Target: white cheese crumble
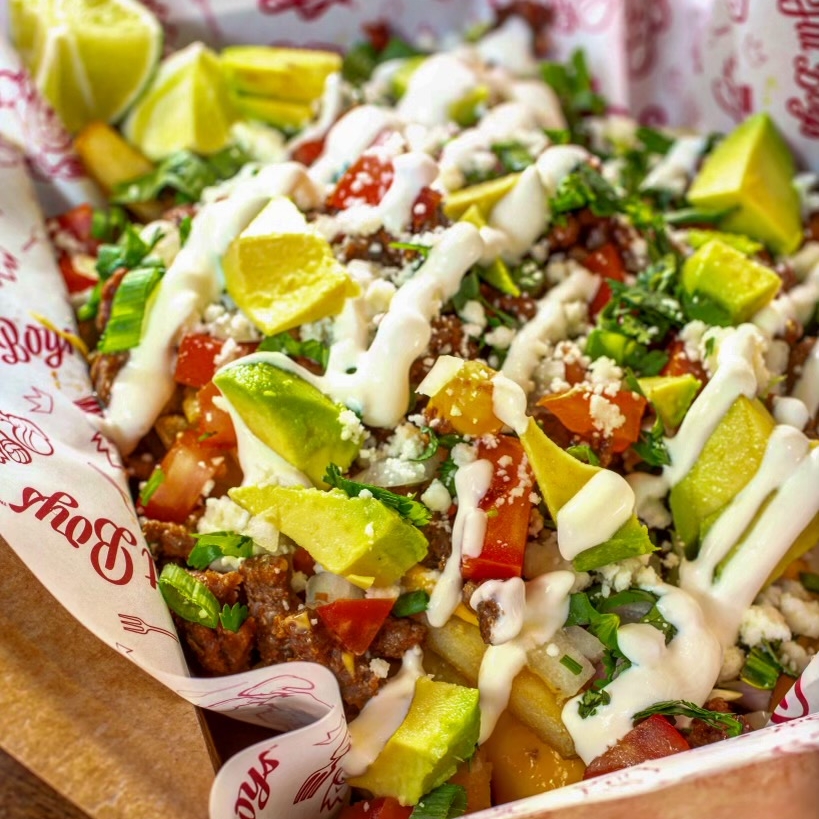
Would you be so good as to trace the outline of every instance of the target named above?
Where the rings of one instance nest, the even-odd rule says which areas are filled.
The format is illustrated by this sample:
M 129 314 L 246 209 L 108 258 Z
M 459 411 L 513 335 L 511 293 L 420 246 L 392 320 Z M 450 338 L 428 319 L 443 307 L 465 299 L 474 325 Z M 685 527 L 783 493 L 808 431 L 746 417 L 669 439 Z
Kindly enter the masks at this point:
M 725 650 L 722 665 L 717 682 L 721 684 L 738 678 L 744 664 L 746 656 L 744 651 L 737 646 L 730 646 Z
M 590 398 L 590 415 L 594 428 L 599 431 L 606 437 L 611 436 L 614 431 L 625 424 L 626 419 L 619 407 L 611 402 L 602 395 L 592 394 Z
M 801 675 L 813 657 L 805 648 L 795 641 L 786 641 L 781 644 L 779 656 L 782 663 L 790 672 L 796 675 Z
M 806 636 L 810 638 L 819 638 L 819 601 L 814 599 L 805 600 L 789 592 L 784 592 L 781 596 L 779 608 L 788 626 L 793 634 Z
M 446 487 L 440 480 L 436 478 L 431 482 L 429 486 L 420 497 L 421 502 L 428 507 L 431 511 L 446 514 L 452 503 L 452 499 L 450 494 Z
M 740 627 L 740 641 L 751 648 L 765 640 L 769 641 L 790 640 L 791 632 L 785 619 L 781 612 L 772 606 L 768 605 L 753 605 L 744 613 Z
M 339 421 L 341 425 L 341 430 L 340 437 L 342 441 L 352 441 L 359 445 L 364 439 L 366 432 L 358 416 L 351 409 L 344 409 L 339 414 Z
M 374 658 L 370 660 L 369 667 L 375 677 L 382 679 L 386 679 L 390 670 L 389 662 L 380 658 Z

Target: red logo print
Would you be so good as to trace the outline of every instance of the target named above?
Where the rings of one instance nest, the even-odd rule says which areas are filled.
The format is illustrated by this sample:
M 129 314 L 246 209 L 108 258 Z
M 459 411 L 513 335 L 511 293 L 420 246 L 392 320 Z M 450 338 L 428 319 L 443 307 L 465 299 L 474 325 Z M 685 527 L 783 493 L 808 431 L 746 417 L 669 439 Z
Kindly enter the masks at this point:
M 42 358 L 46 365 L 54 369 L 60 369 L 66 355 L 72 355 L 74 351 L 70 343 L 54 331 L 40 324 L 28 323 L 20 327 L 9 318 L 0 318 L 0 363 L 9 365 L 26 364 L 37 358 Z
M 71 179 L 82 178 L 84 174 L 81 163 L 71 150 L 72 142 L 70 135 L 66 132 L 55 113 L 39 93 L 27 72 L 4 69 L 0 71 L 0 111 L 4 117 L 10 113 L 19 123 L 22 141 L 27 151 L 27 162 L 35 174 L 44 179 L 54 178 Z M 5 143 L 0 156 L 0 162 L 5 165 L 16 165 L 16 152 L 10 155 Z
M 753 106 L 751 85 L 739 83 L 735 77 L 737 62 L 736 56 L 732 55 L 725 62 L 723 66 L 723 77 L 711 81 L 712 93 L 719 107 L 735 120 L 739 122 L 752 112 Z
M 309 21 L 320 18 L 334 5 L 345 6 L 352 6 L 352 0 L 258 0 L 258 7 L 261 12 L 267 14 L 280 14 L 292 11 L 302 19 Z
M 630 77 L 637 79 L 644 77 L 651 71 L 655 64 L 658 45 L 658 35 L 670 28 L 672 13 L 667 0 L 656 0 L 650 3 L 636 2 L 632 0 L 627 5 L 627 17 L 626 21 L 628 68 Z
M 59 534 L 67 544 L 76 549 L 90 544 L 89 560 L 92 567 L 99 577 L 114 585 L 127 585 L 133 577 L 133 557 L 125 547 L 137 547 L 137 538 L 130 530 L 107 518 L 89 519 L 78 512 L 79 503 L 71 494 L 59 491 L 47 496 L 33 487 L 25 487 L 20 504 L 9 504 L 9 508 L 17 514 L 32 513 L 37 520 L 48 521 L 53 531 Z M 149 553 L 143 547 L 143 552 L 152 567 L 153 563 Z
M 263 810 L 269 800 L 270 792 L 270 786 L 267 780 L 269 775 L 280 765 L 279 761 L 270 757 L 273 749 L 266 749 L 258 754 L 258 766 L 251 767 L 244 780 L 239 787 L 236 802 L 234 808 L 235 815 L 241 819 L 255 819 L 257 812 Z
M 19 269 L 19 263 L 16 257 L 3 248 L 0 248 L 0 287 L 2 287 L 4 282 L 14 283 L 17 279 L 17 273 Z
M 32 462 L 32 455 L 50 456 L 54 451 L 53 446 L 44 432 L 33 422 L 22 417 L 0 412 L 0 464 L 11 462 L 19 464 L 28 464 Z
M 579 30 L 594 33 L 605 30 L 612 22 L 617 12 L 617 4 L 606 0 L 555 0 L 552 5 L 555 29 L 564 34 L 572 34 Z

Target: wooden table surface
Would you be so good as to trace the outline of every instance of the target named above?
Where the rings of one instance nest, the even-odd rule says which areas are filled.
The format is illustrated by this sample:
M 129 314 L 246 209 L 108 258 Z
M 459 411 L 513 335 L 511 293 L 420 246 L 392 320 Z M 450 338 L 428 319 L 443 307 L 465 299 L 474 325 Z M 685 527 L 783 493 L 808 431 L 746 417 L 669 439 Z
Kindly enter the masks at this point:
M 67 800 L 6 753 L 0 749 L 0 818 L 5 819 L 89 819 L 88 815 Z

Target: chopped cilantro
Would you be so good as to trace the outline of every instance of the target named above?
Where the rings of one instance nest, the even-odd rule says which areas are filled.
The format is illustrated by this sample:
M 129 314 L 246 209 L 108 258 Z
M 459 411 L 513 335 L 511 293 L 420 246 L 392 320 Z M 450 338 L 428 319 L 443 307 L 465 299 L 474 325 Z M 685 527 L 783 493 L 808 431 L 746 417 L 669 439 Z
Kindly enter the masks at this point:
M 401 594 L 397 599 L 390 613 L 396 617 L 404 617 L 424 612 L 427 609 L 429 601 L 429 595 L 427 591 L 420 589 Z
M 289 332 L 284 332 L 264 338 L 259 346 L 260 351 L 281 352 L 291 357 L 301 357 L 309 359 L 319 365 L 322 369 L 326 369 L 329 356 L 329 347 L 320 341 L 313 339 L 300 341 L 292 337 Z
M 205 188 L 232 177 L 251 159 L 240 147 L 232 145 L 208 157 L 201 157 L 188 150 L 177 151 L 161 161 L 155 169 L 141 177 L 116 185 L 111 201 L 121 204 L 144 202 L 156 199 L 163 191 L 174 191 L 178 202 L 197 202 Z
M 600 462 L 599 458 L 597 455 L 588 444 L 586 444 L 569 446 L 566 450 L 566 452 L 582 462 L 595 466 L 599 466 Z
M 238 631 L 242 624 L 248 616 L 249 612 L 248 607 L 237 602 L 232 607 L 225 603 L 219 615 L 219 620 L 223 628 L 226 630 L 234 632 Z
M 582 696 L 578 706 L 578 713 L 581 718 L 584 719 L 594 715 L 600 706 L 604 706 L 609 704 L 611 700 L 610 694 L 605 690 L 592 687 L 586 690 Z
M 558 215 L 588 207 L 595 216 L 603 217 L 610 216 L 623 211 L 624 206 L 623 198 L 613 186 L 598 172 L 585 163 L 581 163 L 561 181 L 550 203 L 551 214 Z
M 410 819 L 455 819 L 464 815 L 467 810 L 467 799 L 465 787 L 459 785 L 447 783 L 436 788 L 421 798 L 410 815 Z
M 640 456 L 647 465 L 654 466 L 665 466 L 671 463 L 670 456 L 665 441 L 664 434 L 665 430 L 659 415 L 650 430 L 642 430 L 638 441 L 631 446 L 634 452 Z
M 253 538 L 234 532 L 220 531 L 211 533 L 193 534 L 196 543 L 187 559 L 187 564 L 199 570 L 207 568 L 213 561 L 225 556 L 238 557 L 250 557 L 253 553 Z
M 424 504 L 409 497 L 394 493 L 382 487 L 353 481 L 342 477 L 339 467 L 335 464 L 331 463 L 328 467 L 323 479 L 328 485 L 341 489 L 350 497 L 357 497 L 364 491 L 369 492 L 376 499 L 397 512 L 415 526 L 422 527 L 429 523 L 431 519 L 431 512 Z
M 428 441 L 427 445 L 422 453 L 416 458 L 411 460 L 418 462 L 426 461 L 433 457 L 437 452 L 440 446 L 450 450 L 464 439 L 460 435 L 452 434 L 439 435 L 430 427 L 426 426 L 422 426 L 421 429 L 423 433 L 427 435 Z
M 722 730 L 728 737 L 739 736 L 743 730 L 743 724 L 737 717 L 732 714 L 712 711 L 698 706 L 694 703 L 682 700 L 659 702 L 658 703 L 633 715 L 633 721 L 635 725 L 653 715 L 674 716 L 681 716 L 689 718 L 702 720 L 712 727 Z

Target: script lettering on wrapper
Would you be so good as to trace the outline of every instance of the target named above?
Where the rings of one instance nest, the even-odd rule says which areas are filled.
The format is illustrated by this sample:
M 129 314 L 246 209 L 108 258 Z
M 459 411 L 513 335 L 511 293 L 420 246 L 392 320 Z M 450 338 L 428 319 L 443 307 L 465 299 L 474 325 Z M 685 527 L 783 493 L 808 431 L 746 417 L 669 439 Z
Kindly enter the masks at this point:
M 53 330 L 37 323 L 27 323 L 19 327 L 12 319 L 0 318 L 0 363 L 11 365 L 26 364 L 40 357 L 46 365 L 54 369 L 59 369 L 67 356 L 73 355 L 74 349 L 68 341 Z
M 127 547 L 134 547 L 139 544 L 133 532 L 109 519 L 102 517 L 91 520 L 75 511 L 80 507 L 77 500 L 68 493 L 61 491 L 46 495 L 33 487 L 25 487 L 20 504 L 9 504 L 9 508 L 17 514 L 32 513 L 36 519 L 49 522 L 50 526 L 71 546 L 76 549 L 90 544 L 89 560 L 94 570 L 101 578 L 114 585 L 127 585 L 133 577 L 134 561 Z M 143 553 L 152 565 L 149 554 L 143 548 Z
M 280 765 L 279 761 L 270 757 L 271 749 L 266 749 L 258 755 L 258 766 L 251 767 L 238 789 L 237 799 L 234 807 L 235 815 L 241 819 L 255 819 L 259 811 L 263 810 L 269 800 L 270 792 L 270 786 L 267 781 L 268 776 Z

